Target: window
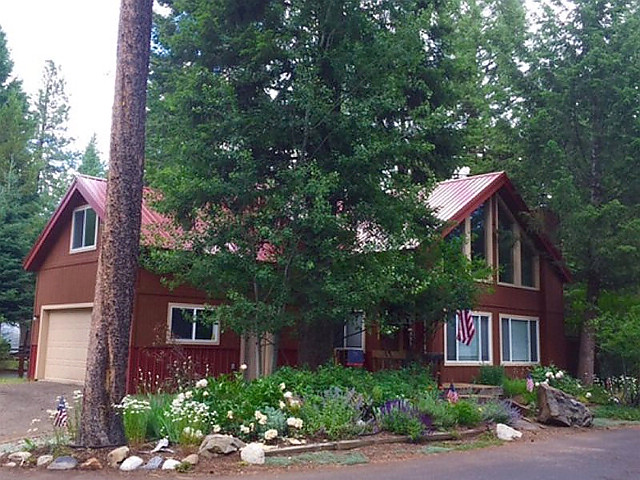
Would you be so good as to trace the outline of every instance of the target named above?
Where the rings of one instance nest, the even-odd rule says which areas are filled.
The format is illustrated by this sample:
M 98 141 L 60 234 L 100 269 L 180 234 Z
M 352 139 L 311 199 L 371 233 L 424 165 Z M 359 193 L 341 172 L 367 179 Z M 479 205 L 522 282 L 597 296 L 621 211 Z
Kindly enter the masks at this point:
M 71 251 L 74 252 L 92 250 L 96 248 L 96 243 L 98 227 L 98 220 L 95 211 L 87 205 L 74 210 L 72 220 Z
M 475 333 L 471 342 L 468 346 L 457 340 L 458 323 L 458 319 L 457 315 L 451 315 L 448 320 L 445 326 L 446 350 L 446 363 L 454 362 L 467 363 L 482 363 L 491 362 L 490 315 L 482 313 L 473 313 L 472 317 L 475 329 Z
M 190 305 L 175 305 L 169 304 L 169 336 L 171 341 L 178 342 L 185 342 L 208 343 L 219 344 L 219 323 L 213 323 L 206 318 L 206 311 L 204 306 Z
M 538 320 L 533 318 L 524 318 L 501 317 L 502 363 L 539 363 L 539 331 Z
M 343 335 L 342 348 L 349 348 L 364 349 L 365 343 L 365 333 L 364 312 L 356 312 L 351 319 L 345 322 L 343 329 Z
M 451 231 L 446 238 L 455 239 L 462 238 L 462 249 L 466 256 L 471 259 L 480 259 L 490 264 L 492 256 L 491 251 L 492 238 L 491 234 L 491 214 L 490 216 L 492 202 L 489 201 L 481 205 Z
M 525 235 L 524 230 L 516 221 L 503 203 L 499 201 L 498 206 L 498 264 L 499 268 L 498 279 L 499 283 L 531 288 L 538 288 L 538 274 L 539 258 L 531 240 Z

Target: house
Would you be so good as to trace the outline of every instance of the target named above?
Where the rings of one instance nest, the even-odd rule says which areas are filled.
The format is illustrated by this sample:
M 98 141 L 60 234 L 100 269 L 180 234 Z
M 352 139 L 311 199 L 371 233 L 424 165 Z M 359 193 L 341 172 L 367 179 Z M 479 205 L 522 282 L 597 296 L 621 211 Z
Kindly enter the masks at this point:
M 430 196 L 429 203 L 446 226 L 443 235 L 465 235 L 464 249 L 467 256 L 484 258 L 490 265 L 499 267 L 499 272 L 487 280 L 493 291 L 484 295 L 472 314 L 477 334 L 469 346 L 456 342 L 454 317 L 429 339 L 420 324 L 389 337 L 363 327 L 363 316 L 357 316 L 345 323 L 343 336 L 336 340 L 336 353 L 344 363 L 376 369 L 395 366 L 411 357 L 410 352 L 418 352 L 420 358 L 442 358 L 441 373 L 444 380 L 470 380 L 483 364 L 503 364 L 510 370 L 542 362 L 565 366 L 562 296 L 563 282 L 570 279 L 558 252 L 542 234 L 529 232 L 521 216 L 529 211 L 505 174 L 499 172 L 442 182 Z M 37 274 L 31 342 L 30 379 L 83 383 L 87 351 L 90 318 L 94 293 L 102 218 L 105 212 L 106 180 L 80 175 L 74 181 L 25 260 L 24 268 Z M 236 369 L 245 357 L 245 340 L 217 326 L 199 323 L 205 303 L 212 304 L 201 291 L 187 285 L 168 290 L 157 275 L 138 268 L 130 342 L 128 389 L 132 391 L 191 368 L 210 374 L 228 373 Z M 170 243 L 170 234 L 161 227 L 167 220 L 152 210 L 145 200 L 142 209 L 143 241 L 160 236 Z M 295 364 L 297 355 L 296 339 L 286 335 L 279 352 L 278 364 Z

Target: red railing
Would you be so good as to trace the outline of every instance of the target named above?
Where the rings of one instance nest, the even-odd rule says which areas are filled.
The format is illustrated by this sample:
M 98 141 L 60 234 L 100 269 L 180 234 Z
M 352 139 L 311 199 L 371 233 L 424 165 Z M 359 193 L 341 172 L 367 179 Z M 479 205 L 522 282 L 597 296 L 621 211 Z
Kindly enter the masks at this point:
M 180 381 L 207 376 L 215 376 L 235 371 L 239 366 L 239 349 L 204 346 L 177 346 L 147 347 L 131 347 L 129 367 L 128 392 L 133 393 L 140 391 L 155 391 L 159 388 L 173 388 Z

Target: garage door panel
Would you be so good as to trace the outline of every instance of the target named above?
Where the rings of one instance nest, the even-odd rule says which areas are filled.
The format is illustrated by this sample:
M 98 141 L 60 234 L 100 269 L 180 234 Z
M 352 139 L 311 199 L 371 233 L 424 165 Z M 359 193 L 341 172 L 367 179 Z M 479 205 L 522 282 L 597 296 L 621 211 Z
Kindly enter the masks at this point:
M 58 310 L 49 312 L 49 321 L 44 376 L 45 380 L 80 383 L 84 382 L 89 335 L 91 309 L 78 309 L 76 310 Z

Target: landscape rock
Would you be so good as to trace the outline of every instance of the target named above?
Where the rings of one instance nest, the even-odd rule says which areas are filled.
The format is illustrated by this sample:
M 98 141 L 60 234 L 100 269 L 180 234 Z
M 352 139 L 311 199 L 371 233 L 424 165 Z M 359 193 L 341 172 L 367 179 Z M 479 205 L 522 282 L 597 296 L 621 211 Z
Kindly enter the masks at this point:
M 177 460 L 171 458 L 166 460 L 165 460 L 163 464 L 162 465 L 162 470 L 174 470 L 182 463 Z
M 15 462 L 8 462 L 3 465 L 5 467 L 7 467 L 12 468 L 17 466 L 17 463 Z
M 507 425 L 500 423 L 496 424 L 496 431 L 497 437 L 501 440 L 507 441 L 511 441 L 522 437 L 522 433 L 512 428 Z
M 144 460 L 139 457 L 134 455 L 127 458 L 120 464 L 120 471 L 132 471 L 137 469 L 144 464 Z
M 78 464 L 77 460 L 72 457 L 68 456 L 57 457 L 52 463 L 50 463 L 47 467 L 48 470 L 70 470 L 75 468 Z
M 143 467 L 142 465 L 141 469 L 146 470 L 154 470 L 159 469 L 162 465 L 164 461 L 163 457 L 159 456 L 153 456 Z
M 37 459 L 36 463 L 37 467 L 42 467 L 46 466 L 52 462 L 54 458 L 52 455 L 42 455 L 37 458 Z
M 196 454 L 191 454 L 181 460 L 182 463 L 186 463 L 192 465 L 197 465 L 199 461 L 199 456 Z
M 14 452 L 8 455 L 8 459 L 11 461 L 18 463 L 22 466 L 32 455 L 30 452 L 22 451 L 18 451 L 20 452 Z
M 216 434 L 206 435 L 201 444 L 198 453 L 206 458 L 211 458 L 221 454 L 225 455 L 236 452 L 247 445 L 239 439 L 229 435 Z
M 262 444 L 258 443 L 250 443 L 240 450 L 240 455 L 242 460 L 250 464 L 261 465 L 265 463 L 265 455 L 264 450 Z
M 127 446 L 123 446 L 115 449 L 108 453 L 107 457 L 107 461 L 109 466 L 115 468 L 128 456 L 130 451 Z
M 100 461 L 96 458 L 92 457 L 87 460 L 81 464 L 79 466 L 80 469 L 85 470 L 101 470 L 103 467 Z
M 569 426 L 590 427 L 593 422 L 593 416 L 588 408 L 573 397 L 555 388 L 543 383 L 538 388 L 538 401 L 539 413 L 537 419 L 539 422 L 564 426 Z

